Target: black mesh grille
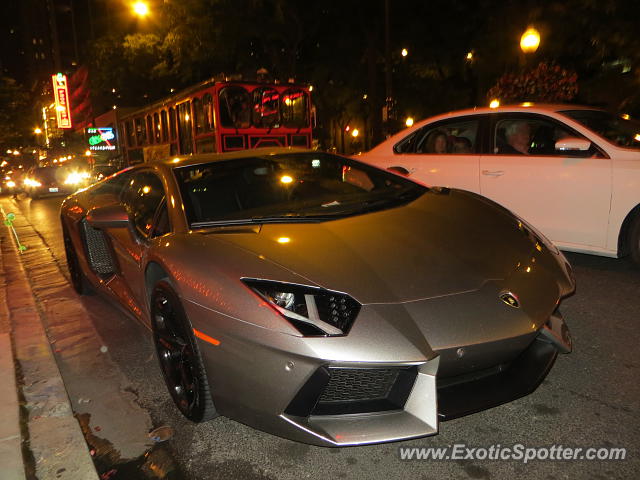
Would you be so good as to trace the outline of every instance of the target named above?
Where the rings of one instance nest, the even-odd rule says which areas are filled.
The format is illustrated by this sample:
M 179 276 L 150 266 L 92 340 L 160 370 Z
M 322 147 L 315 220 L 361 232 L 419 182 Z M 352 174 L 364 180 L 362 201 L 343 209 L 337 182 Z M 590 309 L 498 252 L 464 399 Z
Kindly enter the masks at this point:
M 89 263 L 92 269 L 99 274 L 108 274 L 116 272 L 110 249 L 105 236 L 103 232 L 90 226 L 86 221 L 82 222 L 87 249 Z
M 296 395 L 285 411 L 288 414 L 303 417 L 311 415 L 332 415 L 353 414 L 384 411 L 403 409 L 417 376 L 417 367 L 372 368 L 319 367 Z
M 398 369 L 364 369 L 330 368 L 330 379 L 318 402 L 336 402 L 370 400 L 374 400 L 386 398 L 397 378 L 399 371 Z

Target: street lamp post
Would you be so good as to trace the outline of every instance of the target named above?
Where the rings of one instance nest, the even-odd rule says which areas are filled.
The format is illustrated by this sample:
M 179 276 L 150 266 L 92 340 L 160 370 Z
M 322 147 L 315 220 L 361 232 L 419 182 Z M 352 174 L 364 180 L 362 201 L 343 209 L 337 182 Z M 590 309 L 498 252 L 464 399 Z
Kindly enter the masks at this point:
M 520 47 L 523 53 L 534 53 L 538 49 L 540 42 L 540 35 L 537 29 L 530 26 L 522 35 L 520 41 Z
M 540 34 L 536 28 L 529 26 L 525 32 L 522 35 L 520 39 L 520 47 L 521 51 L 520 60 L 521 67 L 528 67 L 528 60 L 537 50 L 540 44 Z
M 35 135 L 36 143 L 38 148 L 41 147 L 40 136 L 43 132 L 41 128 L 39 127 L 35 127 L 37 128 L 34 128 L 33 132 Z
M 146 17 L 150 12 L 149 7 L 147 3 L 143 1 L 137 1 L 132 4 L 133 13 L 137 16 L 141 18 Z

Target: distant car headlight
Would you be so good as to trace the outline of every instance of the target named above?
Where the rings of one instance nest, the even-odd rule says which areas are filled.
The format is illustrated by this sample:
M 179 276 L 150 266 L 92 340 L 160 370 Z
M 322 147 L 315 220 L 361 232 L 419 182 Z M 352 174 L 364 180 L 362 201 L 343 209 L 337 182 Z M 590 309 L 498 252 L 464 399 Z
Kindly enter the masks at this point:
M 275 310 L 292 324 L 303 336 L 340 336 L 347 335 L 361 307 L 359 303 L 346 294 L 314 287 L 264 280 L 249 279 L 245 278 L 241 280 Z
M 14 181 L 10 180 L 6 182 L 6 186 L 9 188 L 13 188 L 17 185 L 16 184 Z
M 90 178 L 90 174 L 88 172 L 80 171 L 69 172 L 63 184 L 70 185 L 76 185 L 84 182 Z
M 34 187 L 40 187 L 41 185 L 42 184 L 38 181 L 34 179 L 29 178 L 25 178 L 23 183 L 24 183 L 25 186 Z

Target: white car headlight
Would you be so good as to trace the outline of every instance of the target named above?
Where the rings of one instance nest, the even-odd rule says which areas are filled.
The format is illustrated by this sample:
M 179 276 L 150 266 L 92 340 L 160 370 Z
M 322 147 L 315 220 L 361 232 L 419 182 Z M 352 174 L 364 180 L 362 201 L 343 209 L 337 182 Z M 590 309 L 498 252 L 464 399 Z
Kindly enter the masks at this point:
M 87 172 L 81 172 L 75 171 L 68 174 L 63 184 L 70 185 L 76 185 L 82 183 L 90 178 L 90 174 Z
M 23 182 L 25 186 L 34 187 L 40 187 L 41 185 L 42 184 L 38 181 L 30 178 L 25 178 Z

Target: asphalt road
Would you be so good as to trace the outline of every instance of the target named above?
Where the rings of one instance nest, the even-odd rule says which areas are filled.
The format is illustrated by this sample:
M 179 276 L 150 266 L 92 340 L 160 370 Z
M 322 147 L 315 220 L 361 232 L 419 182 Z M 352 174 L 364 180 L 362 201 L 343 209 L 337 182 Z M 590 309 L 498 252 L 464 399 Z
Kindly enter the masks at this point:
M 122 313 L 109 302 L 96 295 L 78 299 L 91 314 L 84 322 L 85 341 L 105 348 L 83 374 L 117 369 L 118 394 L 134 400 L 137 408 L 126 413 L 134 417 L 121 428 L 139 429 L 166 426 L 173 428 L 173 438 L 152 448 L 148 442 L 144 455 L 126 443 L 128 438 L 109 438 L 108 428 L 97 428 L 89 418 L 90 442 L 111 446 L 111 454 L 97 455 L 100 473 L 111 471 L 112 479 L 174 478 L 197 479 L 394 479 L 494 479 L 511 478 L 556 479 L 575 478 L 586 479 L 637 478 L 640 473 L 640 361 L 638 355 L 640 312 L 640 272 L 627 261 L 568 253 L 578 284 L 577 294 L 564 302 L 562 309 L 574 337 L 574 353 L 559 357 L 551 373 L 537 391 L 524 398 L 488 411 L 441 424 L 439 436 L 392 444 L 335 449 L 308 446 L 272 436 L 225 418 L 218 418 L 205 424 L 195 425 L 184 420 L 173 406 L 165 389 L 147 330 Z M 448 447 L 457 444 L 485 449 L 498 444 L 503 448 L 521 444 L 526 447 L 626 447 L 626 460 L 516 461 L 466 459 L 401 461 L 399 454 L 400 447 Z M 64 271 L 64 252 L 58 223 L 60 198 L 37 200 L 19 198 L 15 210 L 28 218 Z M 97 398 L 75 398 L 71 388 L 72 404 L 77 405 L 87 402 L 102 413 L 102 422 L 122 424 L 121 412 Z M 136 439 L 147 435 L 146 431 L 131 431 L 130 437 Z M 78 384 L 78 378 L 68 378 L 63 370 L 66 382 Z

